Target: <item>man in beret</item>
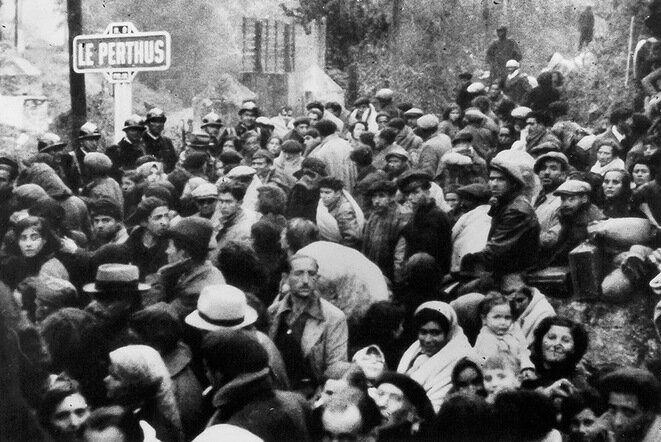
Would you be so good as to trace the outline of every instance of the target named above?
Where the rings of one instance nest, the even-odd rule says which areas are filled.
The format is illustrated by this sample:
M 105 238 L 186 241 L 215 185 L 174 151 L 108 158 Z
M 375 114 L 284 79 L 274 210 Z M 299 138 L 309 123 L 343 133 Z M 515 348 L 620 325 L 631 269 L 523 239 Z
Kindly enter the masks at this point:
M 508 30 L 506 26 L 499 26 L 496 31 L 498 39 L 491 43 L 486 53 L 486 59 L 487 63 L 490 67 L 491 80 L 494 81 L 500 79 L 504 79 L 507 73 L 506 68 L 506 64 L 508 60 L 514 60 L 518 62 L 522 59 L 522 53 L 517 43 L 512 39 L 507 38 L 507 32 Z
M 330 217 L 323 215 L 318 210 L 317 217 L 317 224 L 320 228 L 321 238 L 327 241 L 335 242 L 345 246 L 359 249 L 362 239 L 362 230 L 364 219 L 362 211 L 355 202 L 352 204 L 344 193 L 343 188 L 344 184 L 339 178 L 331 177 L 324 177 L 319 182 L 320 203 L 325 207 Z
M 183 219 L 173 226 L 169 227 L 164 236 L 169 241 L 166 251 L 168 263 L 159 269 L 145 304 L 151 304 L 162 301 L 170 304 L 180 320 L 195 310 L 201 290 L 208 285 L 224 284 L 225 280 L 221 272 L 208 260 L 209 246 L 213 232 L 213 226 L 209 220 L 196 216 L 192 216 Z
M 395 264 L 395 248 L 403 230 L 410 218 L 410 214 L 404 213 L 395 199 L 397 188 L 396 182 L 382 179 L 372 183 L 369 187 L 366 197 L 370 199 L 372 209 L 363 229 L 363 236 L 362 253 L 379 267 L 383 273 L 390 281 L 394 281 L 395 267 L 402 268 L 403 263 Z
M 535 210 L 540 226 L 541 232 L 545 232 L 552 226 L 558 223 L 559 209 L 561 201 L 560 196 L 554 194 L 555 190 L 566 180 L 569 167 L 569 163 L 567 158 L 562 152 L 549 152 L 537 158 L 534 167 L 534 171 L 539 177 L 543 188 L 533 202 L 533 206 Z
M 122 244 L 128 240 L 128 233 L 123 223 L 122 208 L 116 200 L 108 198 L 100 198 L 90 202 L 88 206 L 90 215 L 92 222 L 92 237 L 89 247 L 90 250 L 96 250 L 106 244 Z
M 591 187 L 587 182 L 576 180 L 567 180 L 554 191 L 554 195 L 559 196 L 561 200 L 559 210 L 558 223 L 540 233 L 540 242 L 542 249 L 542 262 L 548 266 L 557 266 L 568 265 L 568 256 L 569 252 L 589 237 L 588 225 L 595 221 L 602 220 L 606 218 L 599 208 L 590 202 Z
M 350 155 L 353 149 L 350 144 L 346 140 L 339 137 L 336 124 L 330 120 L 322 119 L 316 124 L 315 129 L 318 131 L 321 138 L 321 142 L 309 155 L 309 157 L 319 159 L 325 163 L 329 176 L 333 176 L 342 180 L 345 189 L 353 189 L 356 181 L 356 169 L 354 164 L 350 160 Z
M 282 189 L 287 195 L 295 183 L 295 179 L 291 176 L 285 174 L 279 170 L 274 165 L 274 157 L 268 150 L 260 149 L 253 155 L 251 164 L 252 168 L 258 171 L 256 175 L 263 185 L 269 184 L 273 184 Z
M 412 218 L 402 231 L 402 235 L 397 246 L 398 254 L 404 254 L 395 258 L 402 263 L 415 254 L 421 252 L 427 253 L 434 257 L 443 274 L 448 274 L 450 267 L 451 245 L 451 226 L 448 216 L 437 205 L 430 192 L 431 186 L 431 176 L 423 172 L 414 170 L 403 175 L 398 181 L 398 187 L 413 210 Z M 403 275 L 395 274 L 395 282 L 401 282 Z
M 299 117 L 293 120 L 293 127 L 283 138 L 283 142 L 289 140 L 293 140 L 298 142 L 302 144 L 304 143 L 304 137 L 306 133 L 310 126 L 310 122 L 309 118 L 305 117 Z
M 294 173 L 301 169 L 301 166 L 303 159 L 302 153 L 304 149 L 303 143 L 292 140 L 287 140 L 282 143 L 281 149 L 281 153 L 274 161 L 274 165 L 279 171 L 295 180 Z
M 375 382 L 376 392 L 374 393 L 375 401 L 381 412 L 384 422 L 379 429 L 379 440 L 426 440 L 430 426 L 435 416 L 434 409 L 423 387 L 410 377 L 400 373 L 386 371 Z
M 424 140 L 419 152 L 419 156 L 416 161 L 416 152 L 409 152 L 412 156 L 412 163 L 414 167 L 431 176 L 434 177 L 438 174 L 442 156 L 451 151 L 451 140 L 449 136 L 438 131 L 440 122 L 436 116 L 431 114 L 427 114 L 419 118 L 417 124 L 418 125 L 417 134 Z
M 522 168 L 508 157 L 501 154 L 491 161 L 489 173 L 489 186 L 492 196 L 489 214 L 492 218 L 486 246 L 479 252 L 466 254 L 462 259 L 461 266 L 462 270 L 479 274 L 486 272 L 492 273 L 497 277 L 503 274 L 528 269 L 536 265 L 539 248 L 539 224 L 533 209 L 523 193 L 526 182 Z

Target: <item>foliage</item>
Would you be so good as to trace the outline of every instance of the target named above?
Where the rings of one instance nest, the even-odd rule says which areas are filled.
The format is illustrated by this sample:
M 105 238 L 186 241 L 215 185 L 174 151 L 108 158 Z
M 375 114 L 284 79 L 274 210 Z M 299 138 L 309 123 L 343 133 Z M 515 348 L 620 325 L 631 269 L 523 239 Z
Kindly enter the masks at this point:
M 293 8 L 289 8 L 283 4 L 280 4 L 286 15 L 296 18 L 304 27 L 314 20 L 326 19 L 327 27 L 327 43 L 328 47 L 327 56 L 329 64 L 343 70 L 351 61 L 352 56 L 365 42 L 378 41 L 386 37 L 390 29 L 389 20 L 382 3 L 377 0 L 350 1 L 342 0 L 300 0 L 300 6 Z

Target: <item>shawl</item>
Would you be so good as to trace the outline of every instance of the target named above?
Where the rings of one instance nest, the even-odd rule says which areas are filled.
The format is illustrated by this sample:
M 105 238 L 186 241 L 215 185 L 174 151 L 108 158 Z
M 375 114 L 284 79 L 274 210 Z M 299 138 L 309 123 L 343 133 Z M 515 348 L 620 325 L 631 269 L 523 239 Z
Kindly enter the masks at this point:
M 423 386 L 436 412 L 438 411 L 450 389 L 452 372 L 457 361 L 463 357 L 472 356 L 473 352 L 469 342 L 457 320 L 457 316 L 454 310 L 449 304 L 439 301 L 430 301 L 420 305 L 416 311 L 416 314 L 423 309 L 430 309 L 438 311 L 450 321 L 450 330 L 447 337 L 448 341 L 444 347 L 431 357 L 427 357 L 421 353 L 420 341 L 416 340 L 406 351 L 400 361 L 397 372 L 405 374 Z

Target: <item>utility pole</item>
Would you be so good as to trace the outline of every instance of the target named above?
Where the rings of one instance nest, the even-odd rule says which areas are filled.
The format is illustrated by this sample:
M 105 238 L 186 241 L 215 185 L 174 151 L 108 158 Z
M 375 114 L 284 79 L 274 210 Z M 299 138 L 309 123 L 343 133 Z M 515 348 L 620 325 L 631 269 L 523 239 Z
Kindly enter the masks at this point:
M 19 0 L 15 0 L 14 29 L 14 46 L 17 51 L 18 51 L 19 35 Z
M 70 63 L 69 69 L 70 87 L 71 113 L 71 132 L 70 139 L 72 142 L 72 148 L 77 148 L 77 141 L 78 131 L 81 125 L 84 124 L 87 118 L 86 111 L 86 103 L 85 80 L 84 74 L 78 74 L 73 71 L 73 63 Z M 81 0 L 67 0 L 68 34 L 68 46 L 70 57 L 73 52 L 73 38 L 82 34 L 82 13 Z
M 392 9 L 392 18 L 391 41 L 391 51 L 396 51 L 397 49 L 399 32 L 401 20 L 401 0 L 393 0 Z

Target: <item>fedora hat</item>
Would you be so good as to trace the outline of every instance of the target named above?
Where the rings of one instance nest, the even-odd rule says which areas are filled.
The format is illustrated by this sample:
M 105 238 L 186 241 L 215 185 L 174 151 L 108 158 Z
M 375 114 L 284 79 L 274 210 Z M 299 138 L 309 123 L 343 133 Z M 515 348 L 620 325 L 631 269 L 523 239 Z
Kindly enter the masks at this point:
M 88 121 L 80 127 L 78 139 L 80 140 L 85 139 L 97 139 L 101 137 L 101 133 L 97 125 L 93 123 Z
M 55 150 L 64 148 L 67 144 L 66 142 L 62 142 L 61 138 L 57 135 L 51 132 L 47 132 L 41 136 L 38 140 L 37 149 L 39 153 L 43 153 L 48 152 Z
M 94 283 L 89 283 L 83 286 L 83 292 L 92 294 L 97 293 L 129 291 L 146 291 L 150 289 L 150 284 L 139 283 L 139 270 L 137 266 L 126 264 L 111 263 L 109 264 L 103 264 L 98 267 L 96 277 Z
M 247 301 L 244 292 L 233 286 L 225 284 L 219 284 L 217 285 L 210 285 L 203 288 L 198 299 L 197 305 L 197 309 L 191 313 L 185 318 L 185 322 L 194 328 L 211 331 L 222 330 L 232 330 L 241 329 L 256 322 L 258 316 L 256 311 L 251 307 L 247 305 Z

